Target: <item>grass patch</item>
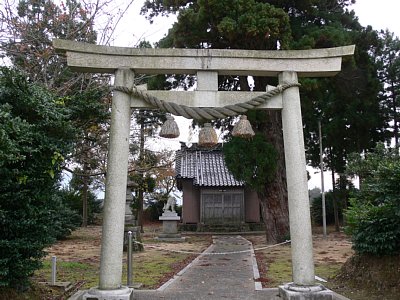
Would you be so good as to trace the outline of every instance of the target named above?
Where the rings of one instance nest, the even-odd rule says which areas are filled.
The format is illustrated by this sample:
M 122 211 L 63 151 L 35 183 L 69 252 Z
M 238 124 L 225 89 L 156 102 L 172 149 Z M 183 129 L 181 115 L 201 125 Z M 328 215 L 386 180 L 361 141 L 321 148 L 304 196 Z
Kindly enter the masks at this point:
M 49 283 L 51 279 L 51 256 L 57 256 L 57 273 L 56 280 L 60 282 L 71 282 L 78 289 L 87 289 L 98 286 L 100 261 L 101 227 L 97 226 L 91 226 L 84 228 L 80 228 L 73 232 L 71 236 L 64 240 L 58 242 L 47 250 L 48 256 L 43 259 L 43 265 L 41 269 L 37 270 L 31 280 L 32 284 L 31 290 L 21 293 L 11 289 L 0 288 L 0 299 L 32 300 L 53 299 L 68 299 L 69 295 L 65 294 L 63 290 L 41 283 Z M 191 236 L 185 243 L 162 243 L 154 240 L 154 233 L 145 228 L 145 233 L 142 237 L 143 243 L 154 245 L 163 249 L 161 251 L 147 246 L 143 252 L 137 252 L 133 254 L 133 281 L 143 283 L 143 289 L 156 289 L 171 278 L 197 256 L 196 254 L 186 254 L 176 253 L 171 250 L 183 250 L 195 252 L 200 252 L 209 246 L 212 240 L 210 236 Z M 127 282 L 126 277 L 126 251 L 123 255 L 123 274 L 121 282 L 124 286 Z
M 58 261 L 57 264 L 57 269 L 65 269 L 82 270 L 86 270 L 90 268 L 88 265 L 80 262 L 70 261 L 62 262 L 64 261 Z M 51 272 L 51 262 L 49 261 L 44 261 L 43 264 L 43 269 L 49 269 Z
M 175 271 L 177 266 L 188 259 L 191 255 L 174 253 L 167 253 L 154 250 L 146 250 L 148 251 L 133 254 L 133 272 L 134 282 L 139 282 L 143 284 L 143 288 L 150 289 L 154 289 L 169 279 Z M 90 288 L 98 285 L 99 273 L 99 265 L 72 261 L 63 262 L 58 260 L 57 265 L 57 281 L 66 281 L 73 282 L 86 281 L 82 288 Z M 49 282 L 51 277 L 51 262 L 45 261 L 42 268 L 35 272 L 35 281 L 44 282 Z M 125 262 L 123 265 L 123 272 L 122 283 L 126 285 L 127 279 L 127 266 Z
M 188 263 L 194 259 L 197 255 L 193 255 L 184 253 L 177 253 L 173 251 L 164 250 L 160 250 L 145 247 L 145 251 L 133 253 L 133 281 L 143 283 L 143 289 L 156 289 L 171 278 L 176 273 L 185 267 Z M 147 236 L 145 235 L 142 240 L 144 244 L 149 244 L 156 245 L 161 249 L 170 247 L 177 249 L 181 249 L 196 252 L 200 252 L 207 247 L 208 247 L 212 240 L 209 236 L 192 236 L 184 243 L 176 243 L 174 247 L 173 243 L 166 247 L 164 242 L 156 240 L 151 236 Z M 126 283 L 126 264 L 124 264 L 123 277 L 123 283 Z
M 267 265 L 268 270 L 267 273 L 267 277 L 269 280 L 268 287 L 275 287 L 282 284 L 287 283 L 292 281 L 292 268 L 291 259 L 286 255 L 291 255 L 284 248 L 280 253 L 276 252 L 273 256 L 274 257 Z M 315 263 L 315 274 L 320 277 L 326 280 L 332 278 L 337 275 L 342 265 L 342 264 L 333 262 L 328 264 L 324 263 Z
M 73 283 L 82 281 L 86 281 L 82 288 L 87 288 L 92 287 L 98 285 L 98 266 L 93 264 L 71 261 L 57 261 L 57 267 L 56 280 L 64 282 L 68 281 Z M 43 261 L 43 267 L 35 272 L 34 279 L 35 281 L 44 282 L 50 282 L 51 278 L 51 262 L 47 261 Z
M 147 248 L 142 252 L 133 252 L 133 281 L 142 283 L 144 289 L 155 289 L 164 283 L 196 257 L 196 255 L 176 253 L 171 251 L 163 250 L 158 250 L 151 248 Z M 87 289 L 98 285 L 99 275 L 99 261 L 88 257 L 64 261 L 60 258 L 57 259 L 57 281 L 68 281 L 74 283 L 83 281 L 85 282 L 81 289 Z M 211 238 L 207 236 L 201 236 L 197 237 L 192 237 L 185 243 L 179 243 L 175 245 L 178 250 L 182 248 L 187 249 L 192 248 L 196 250 L 188 250 L 197 252 L 207 247 L 211 242 Z M 43 262 L 43 267 L 35 272 L 34 281 L 39 282 L 49 282 L 51 277 L 51 258 L 47 257 Z M 77 230 L 68 240 L 63 242 L 81 243 L 84 241 L 91 243 L 96 240 L 96 233 L 93 238 L 92 232 L 87 232 L 87 230 Z M 127 284 L 127 275 L 126 252 L 123 252 L 123 267 L 122 284 Z M 146 244 L 158 245 L 163 248 L 163 243 L 155 240 L 150 236 L 145 236 L 142 241 Z M 164 247 L 171 247 L 171 245 Z
M 151 251 L 151 253 L 147 252 L 146 255 L 141 255 L 141 253 L 134 255 L 133 262 L 133 281 L 142 283 L 144 289 L 155 289 L 172 277 L 176 270 L 176 265 L 186 260 L 189 256 L 184 254 L 165 253 L 158 251 Z M 126 265 L 124 265 L 123 276 L 123 282 L 126 283 L 127 273 L 126 269 Z
M 292 280 L 292 273 L 291 264 L 286 260 L 278 259 L 269 265 L 269 268 L 268 277 L 270 280 L 270 284 L 274 287 L 284 283 L 291 282 Z
M 315 267 L 315 274 L 320 277 L 326 280 L 328 280 L 336 276 L 339 272 L 342 265 L 343 264 L 337 263 L 332 263 L 328 264 L 316 264 Z
M 292 272 L 290 248 L 289 246 L 281 246 L 271 250 L 264 250 L 262 255 L 263 259 L 265 266 L 266 273 L 263 277 L 269 278 L 264 284 L 268 287 L 275 287 L 283 283 L 292 282 Z
M 282 245 L 272 248 L 256 251 L 256 255 L 258 266 L 260 271 L 261 281 L 264 287 L 275 287 L 293 281 L 292 274 L 291 247 L 290 245 Z M 346 244 L 346 240 L 339 236 L 336 236 L 332 234 L 328 240 L 325 240 L 318 237 L 314 238 L 314 251 L 315 275 L 324 279 L 330 281 L 338 274 L 345 260 L 344 258 L 351 253 L 350 245 Z M 252 241 L 255 248 L 259 247 L 262 248 L 264 242 L 264 238 L 256 237 L 250 237 L 251 242 Z

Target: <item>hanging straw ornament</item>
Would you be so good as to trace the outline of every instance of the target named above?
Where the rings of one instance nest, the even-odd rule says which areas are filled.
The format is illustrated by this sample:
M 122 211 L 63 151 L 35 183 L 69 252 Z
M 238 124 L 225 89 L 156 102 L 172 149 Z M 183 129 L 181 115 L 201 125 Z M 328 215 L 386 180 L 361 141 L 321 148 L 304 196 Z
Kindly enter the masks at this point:
M 160 136 L 166 138 L 176 138 L 180 136 L 179 128 L 173 117 L 171 115 L 167 115 L 167 119 L 163 125 L 160 131 Z
M 205 123 L 203 128 L 200 130 L 199 135 L 199 146 L 203 147 L 210 148 L 218 144 L 218 138 L 216 133 L 210 123 Z
M 232 131 L 232 136 L 237 137 L 248 139 L 252 138 L 255 134 L 250 123 L 247 119 L 247 117 L 246 115 L 242 115 L 239 120 L 234 127 Z

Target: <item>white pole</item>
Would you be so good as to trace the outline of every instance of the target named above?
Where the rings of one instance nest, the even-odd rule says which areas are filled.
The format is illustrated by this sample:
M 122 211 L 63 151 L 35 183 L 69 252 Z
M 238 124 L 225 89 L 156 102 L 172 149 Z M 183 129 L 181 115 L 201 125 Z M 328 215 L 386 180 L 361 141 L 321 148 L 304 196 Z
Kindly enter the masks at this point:
M 314 285 L 315 281 L 311 222 L 307 180 L 306 165 L 301 108 L 299 89 L 298 87 L 293 87 L 283 91 L 282 128 L 283 132 L 288 196 L 289 216 L 291 243 L 293 278 L 293 284 L 301 286 L 308 285 Z M 296 72 L 282 72 L 279 76 L 279 84 L 293 83 L 298 81 Z
M 132 246 L 133 238 L 132 233 L 133 235 L 132 231 L 128 231 L 128 238 L 127 257 L 127 286 L 129 287 L 133 285 L 132 274 L 132 250 L 133 252 Z
M 121 288 L 124 227 L 124 223 L 128 164 L 129 146 L 130 116 L 130 95 L 119 91 L 114 91 L 112 103 L 109 149 L 107 167 L 105 193 L 105 198 L 103 210 L 103 217 L 99 288 L 101 290 L 114 290 Z M 134 85 L 134 72 L 129 69 L 118 69 L 115 74 L 115 86 L 128 86 Z
M 319 119 L 318 123 L 319 133 L 319 138 L 320 156 L 320 160 L 321 180 L 321 186 L 322 206 L 322 210 L 323 230 L 323 237 L 325 238 L 327 237 L 326 218 L 326 206 L 325 199 L 324 180 L 324 176 L 323 171 L 324 173 L 323 156 L 322 137 L 322 133 L 321 122 Z
M 52 256 L 52 261 L 51 278 L 51 285 L 55 285 L 56 281 L 56 276 L 57 262 L 57 258 L 56 256 Z

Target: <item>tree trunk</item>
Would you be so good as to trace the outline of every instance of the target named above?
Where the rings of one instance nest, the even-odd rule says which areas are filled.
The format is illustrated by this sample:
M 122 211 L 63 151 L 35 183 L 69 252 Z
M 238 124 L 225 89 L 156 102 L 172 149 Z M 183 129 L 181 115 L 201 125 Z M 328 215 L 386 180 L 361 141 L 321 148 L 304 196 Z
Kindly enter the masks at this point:
M 332 178 L 333 194 L 333 205 L 334 213 L 335 227 L 335 231 L 338 232 L 340 231 L 339 217 L 338 206 L 336 189 L 335 184 L 334 170 L 332 170 L 331 174 Z
M 341 182 L 340 186 L 341 190 L 341 195 L 342 207 L 342 211 L 346 211 L 348 208 L 348 196 L 347 191 L 349 190 L 348 183 L 348 182 L 345 176 L 341 174 L 340 178 L 340 182 Z M 347 222 L 345 214 L 342 213 L 342 225 L 343 227 L 347 225 Z
M 393 135 L 395 144 L 395 148 L 398 149 L 399 147 L 399 134 L 398 121 L 398 117 L 396 101 L 397 98 L 396 91 L 395 87 L 393 82 L 391 83 L 392 101 L 393 120 L 394 124 L 393 129 L 394 133 Z
M 266 140 L 273 145 L 277 152 L 277 166 L 275 175 L 273 180 L 265 184 L 265 193 L 259 195 L 262 210 L 262 214 L 266 229 L 266 240 L 268 244 L 274 244 L 283 240 L 289 235 L 289 220 L 288 201 L 284 152 L 281 111 L 275 110 L 264 110 L 262 111 L 258 110 L 256 121 L 252 124 L 254 129 L 264 135 Z M 254 77 L 255 91 L 265 91 L 268 83 L 267 78 L 263 77 Z M 240 81 L 242 90 L 245 90 L 245 85 L 249 89 L 247 82 L 247 77 L 242 77 Z
M 267 111 L 263 112 L 266 120 L 261 128 L 266 140 L 274 146 L 277 151 L 277 166 L 276 173 L 273 180 L 265 185 L 265 196 L 260 195 L 263 217 L 266 228 L 266 239 L 267 243 L 272 244 L 282 241 L 289 235 L 289 218 L 287 192 L 283 140 L 281 120 L 281 115 L 280 111 Z
M 85 175 L 83 178 L 83 182 L 82 201 L 82 227 L 87 227 L 88 223 L 88 182 L 87 184 L 88 179 Z
M 83 174 L 82 178 L 83 182 L 82 195 L 82 227 L 87 227 L 88 223 L 88 181 L 89 179 L 87 175 L 88 174 L 88 170 L 86 162 L 85 162 L 83 166 Z
M 138 226 L 140 226 L 140 232 L 143 233 L 144 233 L 143 224 L 143 190 L 141 187 L 138 192 Z

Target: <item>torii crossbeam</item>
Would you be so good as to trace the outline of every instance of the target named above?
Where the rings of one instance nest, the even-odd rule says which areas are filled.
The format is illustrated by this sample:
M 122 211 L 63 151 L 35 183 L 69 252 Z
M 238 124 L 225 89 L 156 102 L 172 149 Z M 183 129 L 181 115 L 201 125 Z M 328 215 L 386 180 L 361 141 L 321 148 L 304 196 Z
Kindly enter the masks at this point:
M 308 50 L 272 51 L 199 49 L 144 49 L 102 46 L 63 40 L 54 40 L 53 45 L 59 53 L 66 53 L 68 66 L 80 72 L 115 74 L 115 86 L 133 87 L 135 74 L 197 74 L 197 91 L 147 91 L 148 93 L 164 100 L 195 107 L 217 107 L 246 101 L 262 93 L 250 92 L 226 92 L 218 91 L 218 75 L 272 76 L 279 77 L 279 84 L 298 83 L 298 77 L 324 77 L 333 76 L 340 71 L 343 57 L 353 55 L 355 45 L 333 48 Z M 285 299 L 293 299 L 305 292 L 311 295 L 306 299 L 320 299 L 318 295 L 326 299 L 332 299 L 315 283 L 311 225 L 309 205 L 303 132 L 300 102 L 299 88 L 295 85 L 274 97 L 258 109 L 278 109 L 282 111 L 282 123 L 287 181 L 293 276 L 293 283 L 280 288 L 281 296 Z M 90 290 L 83 299 L 131 299 L 133 294 L 132 290 L 121 285 L 125 202 L 128 164 L 130 108 L 149 107 L 142 101 L 120 91 L 114 91 L 112 105 L 110 136 L 104 210 L 99 287 Z

